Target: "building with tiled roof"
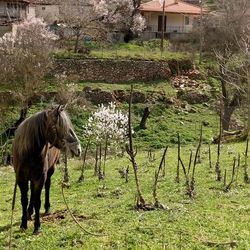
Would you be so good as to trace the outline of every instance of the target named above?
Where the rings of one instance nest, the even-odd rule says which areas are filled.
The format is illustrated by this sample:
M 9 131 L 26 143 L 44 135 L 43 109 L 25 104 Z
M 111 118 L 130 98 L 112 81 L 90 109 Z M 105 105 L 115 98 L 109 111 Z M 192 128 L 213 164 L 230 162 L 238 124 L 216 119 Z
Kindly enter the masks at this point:
M 5 22 L 11 22 L 19 20 L 21 20 L 27 17 L 28 8 L 29 2 L 28 0 L 0 0 L 0 23 L 2 24 Z
M 0 0 L 0 38 L 4 33 L 8 32 L 12 30 L 12 24 L 18 22 L 19 22 L 29 17 L 31 12 L 29 8 L 30 6 L 30 1 L 28 0 Z
M 143 3 L 140 7 L 140 11 L 145 18 L 146 19 L 147 27 L 143 35 L 145 39 L 150 39 L 154 38 L 161 37 L 163 24 L 164 23 L 164 36 L 169 37 L 174 37 L 181 36 L 181 34 L 185 34 L 192 31 L 195 18 L 201 16 L 201 7 L 196 5 L 177 0 L 165 0 L 165 13 L 164 22 L 163 21 L 163 6 L 161 5 L 159 0 L 154 0 L 146 3 Z M 203 12 L 206 10 L 202 10 Z

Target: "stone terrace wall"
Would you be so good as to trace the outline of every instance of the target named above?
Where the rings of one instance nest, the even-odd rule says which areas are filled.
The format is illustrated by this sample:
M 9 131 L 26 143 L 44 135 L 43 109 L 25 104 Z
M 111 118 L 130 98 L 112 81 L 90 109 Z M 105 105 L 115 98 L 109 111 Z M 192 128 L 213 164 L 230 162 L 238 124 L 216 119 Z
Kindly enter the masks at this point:
M 168 62 L 158 61 L 115 60 L 107 59 L 56 59 L 53 74 L 64 74 L 68 77 L 75 80 L 101 81 L 110 82 L 118 82 L 141 81 L 149 81 L 159 79 L 168 79 L 172 75 Z

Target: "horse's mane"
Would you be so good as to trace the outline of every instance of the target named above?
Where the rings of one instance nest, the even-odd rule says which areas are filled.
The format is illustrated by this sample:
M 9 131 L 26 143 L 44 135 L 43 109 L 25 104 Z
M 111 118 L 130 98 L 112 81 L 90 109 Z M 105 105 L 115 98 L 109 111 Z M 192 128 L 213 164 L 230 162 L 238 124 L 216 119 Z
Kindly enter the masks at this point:
M 32 153 L 36 148 L 41 148 L 45 138 L 47 117 L 46 116 L 46 111 L 42 111 L 33 115 L 22 122 L 17 129 L 15 135 L 13 146 L 15 153 L 20 156 L 28 152 Z M 67 115 L 65 111 L 61 111 L 58 122 L 61 130 L 64 135 L 72 125 L 70 120 Z
M 44 135 L 45 131 L 46 123 L 45 125 L 46 119 L 46 114 L 44 110 L 33 115 L 22 122 L 17 129 L 15 133 L 14 144 L 13 146 L 15 151 L 18 155 L 21 155 L 29 151 L 33 151 L 34 148 L 37 147 L 41 146 L 41 139 L 44 138 L 45 134 Z

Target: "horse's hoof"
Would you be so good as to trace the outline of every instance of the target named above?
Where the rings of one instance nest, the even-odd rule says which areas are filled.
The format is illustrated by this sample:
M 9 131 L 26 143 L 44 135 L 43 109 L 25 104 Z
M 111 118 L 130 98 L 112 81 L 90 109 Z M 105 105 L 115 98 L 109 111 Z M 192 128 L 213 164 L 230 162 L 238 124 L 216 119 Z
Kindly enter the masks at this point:
M 33 234 L 33 235 L 37 235 L 41 234 L 41 228 L 37 228 L 39 229 L 34 229 Z

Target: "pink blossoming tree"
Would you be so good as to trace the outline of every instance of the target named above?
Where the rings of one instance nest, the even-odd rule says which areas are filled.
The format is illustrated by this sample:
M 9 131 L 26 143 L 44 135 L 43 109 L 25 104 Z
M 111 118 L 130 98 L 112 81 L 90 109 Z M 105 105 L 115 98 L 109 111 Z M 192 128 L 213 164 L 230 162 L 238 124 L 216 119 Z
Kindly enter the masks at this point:
M 145 27 L 145 20 L 142 16 L 139 11 L 140 3 L 141 5 L 141 0 L 92 0 L 93 4 L 94 10 L 104 26 L 109 30 L 123 31 L 126 34 L 132 33 L 135 34 L 142 32 Z
M 0 80 L 0 84 L 8 84 L 13 89 L 12 94 L 15 94 L 21 108 L 20 114 L 20 118 L 10 133 L 14 133 L 15 127 L 26 117 L 27 111 L 31 104 L 31 99 L 34 95 L 43 85 L 45 75 L 48 71 L 51 64 L 51 58 L 50 54 L 53 48 L 53 44 L 58 37 L 48 30 L 46 24 L 40 19 L 34 18 L 30 20 L 26 20 L 22 23 L 15 25 L 11 33 L 7 33 L 2 37 L 0 39 L 0 63 L 1 67 Z

